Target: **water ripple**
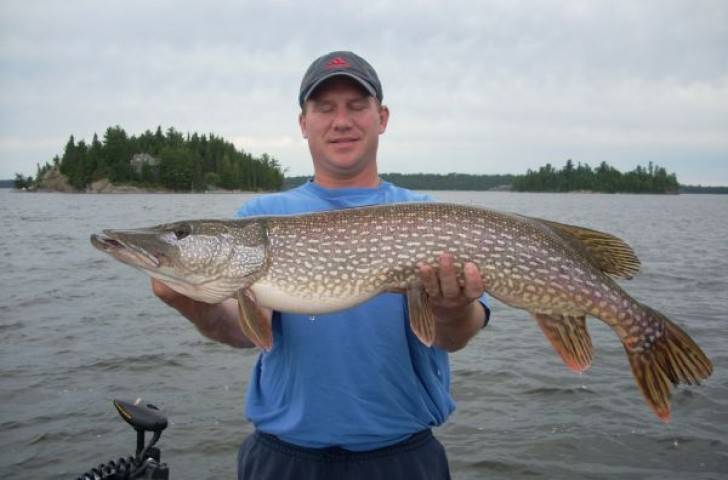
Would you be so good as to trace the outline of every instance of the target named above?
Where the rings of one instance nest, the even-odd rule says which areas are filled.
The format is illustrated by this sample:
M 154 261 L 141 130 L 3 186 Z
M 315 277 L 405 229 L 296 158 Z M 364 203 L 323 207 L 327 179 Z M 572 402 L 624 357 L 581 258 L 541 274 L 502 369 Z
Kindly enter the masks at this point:
M 234 460 L 239 442 L 253 428 L 244 419 L 244 390 L 258 354 L 254 350 L 238 351 L 202 338 L 191 324 L 154 298 L 144 275 L 111 261 L 89 246 L 88 235 L 103 228 L 151 225 L 179 218 L 220 218 L 232 214 L 243 200 L 243 195 L 11 195 L 0 192 L 6 214 L 0 218 L 0 266 L 4 274 L 0 297 L 0 463 L 3 478 L 74 478 L 88 467 L 133 450 L 134 435 L 113 409 L 110 399 L 143 397 L 168 411 L 171 427 L 162 439 L 165 461 L 188 478 L 231 478 L 234 474 Z M 728 470 L 728 329 L 724 328 L 728 304 L 728 226 L 714 219 L 728 218 L 728 202 L 717 196 L 556 195 L 458 192 L 436 192 L 437 199 L 481 205 L 590 227 L 620 235 L 635 248 L 644 269 L 634 280 L 620 283 L 633 295 L 681 324 L 712 357 L 716 373 L 701 386 L 673 390 L 673 421 L 667 426 L 656 420 L 645 405 L 631 375 L 624 351 L 613 332 L 601 322 L 588 320 L 597 355 L 589 372 L 576 376 L 565 367 L 527 313 L 493 302 L 494 314 L 490 325 L 463 350 L 451 356 L 452 392 L 458 409 L 436 433 L 447 449 L 455 479 L 505 478 L 621 479 L 724 478 Z

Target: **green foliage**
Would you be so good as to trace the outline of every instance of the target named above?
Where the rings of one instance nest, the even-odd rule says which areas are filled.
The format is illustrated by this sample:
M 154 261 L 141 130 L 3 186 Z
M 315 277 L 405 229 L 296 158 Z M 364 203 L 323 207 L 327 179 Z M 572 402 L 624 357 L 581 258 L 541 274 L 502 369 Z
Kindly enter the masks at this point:
M 713 186 L 691 185 L 680 185 L 679 193 L 698 194 L 728 194 L 728 186 Z
M 36 164 L 37 170 L 35 180 L 30 176 L 32 186 L 37 186 L 41 180 L 46 174 L 49 171 L 54 167 L 59 167 L 60 163 L 60 158 L 56 155 L 53 159 L 53 167 L 47 162 L 42 166 L 40 164 Z
M 634 170 L 623 174 L 603 161 L 594 171 L 588 164 L 578 163 L 576 168 L 570 158 L 561 170 L 556 170 L 551 164 L 547 164 L 535 171 L 529 169 L 526 174 L 514 178 L 512 184 L 513 191 L 566 192 L 579 190 L 609 193 L 677 193 L 679 185 L 674 173 L 670 174 L 663 168 L 657 166 L 650 162 L 647 168 L 639 166 Z
M 389 173 L 381 175 L 383 179 L 402 187 L 417 190 L 464 190 L 481 191 L 488 190 L 510 184 L 512 180 L 512 175 L 473 175 L 457 173 L 450 173 L 445 175 L 433 174 L 422 174 L 424 173 L 412 174 Z
M 21 173 L 16 173 L 14 181 L 14 187 L 19 190 L 26 189 L 32 187 L 33 183 L 33 179 L 31 176 L 25 177 Z
M 76 189 L 83 190 L 93 181 L 106 177 L 114 184 L 130 183 L 153 187 L 162 186 L 177 191 L 204 191 L 208 186 L 232 189 L 261 190 L 279 190 L 283 184 L 283 172 L 278 162 L 266 154 L 258 158 L 235 148 L 234 144 L 214 135 L 183 134 L 170 127 L 164 133 L 160 125 L 155 132 L 148 130 L 138 136 L 130 136 L 118 125 L 105 130 L 102 141 L 95 133 L 90 146 L 82 140 L 77 142 L 71 134 L 61 156 L 53 158 L 53 165 L 58 167 Z M 134 168 L 131 163 L 133 155 L 146 153 L 159 160 L 158 164 L 144 163 Z M 48 162 L 42 167 L 38 167 L 36 183 L 51 166 Z
M 210 187 L 217 187 L 220 185 L 221 181 L 221 176 L 214 172 L 207 172 L 205 175 L 205 183 Z

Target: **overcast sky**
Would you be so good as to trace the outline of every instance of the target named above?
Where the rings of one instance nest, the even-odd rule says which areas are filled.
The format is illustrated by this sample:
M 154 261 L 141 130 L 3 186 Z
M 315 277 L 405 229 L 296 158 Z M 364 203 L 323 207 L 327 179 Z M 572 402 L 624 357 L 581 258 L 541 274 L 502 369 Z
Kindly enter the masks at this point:
M 290 175 L 311 174 L 310 157 L 297 125 L 297 94 L 302 74 L 314 58 L 331 50 L 350 49 L 366 57 L 379 73 L 391 115 L 389 128 L 380 141 L 380 172 L 468 173 L 473 174 L 521 173 L 549 162 L 560 167 L 568 158 L 595 166 L 603 160 L 624 171 L 652 161 L 676 173 L 681 184 L 728 185 L 728 2 L 723 0 L 585 1 L 370 1 L 348 2 L 304 1 L 18 1 L 0 0 L 0 178 L 12 178 L 16 172 L 33 175 L 37 165 L 60 153 L 70 134 L 87 140 L 117 123 L 131 134 L 172 126 L 183 132 L 214 133 L 257 155 L 266 152 L 278 159 Z

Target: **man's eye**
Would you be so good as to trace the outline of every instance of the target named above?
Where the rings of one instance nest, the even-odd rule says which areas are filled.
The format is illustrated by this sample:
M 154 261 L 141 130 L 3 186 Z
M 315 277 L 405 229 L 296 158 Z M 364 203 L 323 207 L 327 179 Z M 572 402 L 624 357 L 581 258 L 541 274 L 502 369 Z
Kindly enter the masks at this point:
M 319 104 L 315 107 L 317 111 L 323 113 L 328 113 L 332 111 L 333 111 L 333 106 L 330 104 Z

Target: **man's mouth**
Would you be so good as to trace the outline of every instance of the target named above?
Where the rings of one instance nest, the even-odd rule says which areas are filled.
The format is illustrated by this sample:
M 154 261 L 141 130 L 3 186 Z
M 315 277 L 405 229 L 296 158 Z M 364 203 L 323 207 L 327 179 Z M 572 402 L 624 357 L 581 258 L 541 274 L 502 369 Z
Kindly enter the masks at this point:
M 352 137 L 341 137 L 343 138 L 330 139 L 328 143 L 332 144 L 343 145 L 347 145 L 355 142 L 358 141 L 358 138 Z

